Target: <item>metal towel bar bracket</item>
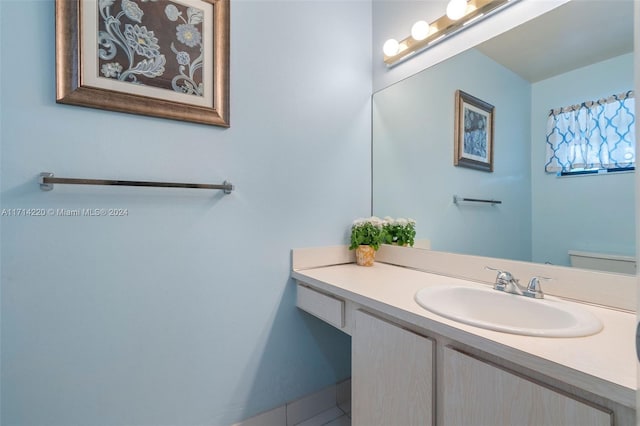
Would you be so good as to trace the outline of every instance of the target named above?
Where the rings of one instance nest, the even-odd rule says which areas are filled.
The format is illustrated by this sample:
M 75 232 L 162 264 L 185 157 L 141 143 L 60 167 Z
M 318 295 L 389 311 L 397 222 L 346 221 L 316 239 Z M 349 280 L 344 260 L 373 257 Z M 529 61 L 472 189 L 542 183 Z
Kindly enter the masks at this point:
M 473 202 L 491 204 L 491 205 L 502 204 L 502 201 L 495 200 L 477 199 L 472 198 L 460 197 L 454 194 L 453 199 L 454 204 L 458 204 L 460 202 Z
M 224 181 L 223 184 L 205 184 L 185 183 L 165 182 L 143 181 L 110 180 L 102 179 L 89 179 L 67 178 L 54 177 L 54 174 L 49 172 L 42 172 L 40 175 L 40 188 L 44 191 L 49 191 L 53 190 L 55 184 L 91 185 L 124 186 L 151 187 L 174 188 L 209 189 L 214 190 L 223 190 L 225 194 L 229 194 L 234 190 L 234 186 L 229 181 Z

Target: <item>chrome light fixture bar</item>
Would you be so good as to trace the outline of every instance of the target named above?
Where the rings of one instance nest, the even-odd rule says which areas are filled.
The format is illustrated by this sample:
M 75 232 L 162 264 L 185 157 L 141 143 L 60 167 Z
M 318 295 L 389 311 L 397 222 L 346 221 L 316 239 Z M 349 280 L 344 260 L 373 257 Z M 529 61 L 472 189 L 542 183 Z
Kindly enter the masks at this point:
M 518 0 L 451 0 L 447 9 L 447 14 L 428 24 L 422 20 L 415 24 L 411 35 L 399 42 L 392 39 L 386 41 L 383 49 L 384 53 L 384 62 L 389 66 L 393 66 L 412 55 L 436 44 L 467 27 L 479 21 L 507 5 L 515 2 Z M 456 13 L 451 13 L 451 6 L 455 7 L 457 2 L 458 7 L 463 7 Z

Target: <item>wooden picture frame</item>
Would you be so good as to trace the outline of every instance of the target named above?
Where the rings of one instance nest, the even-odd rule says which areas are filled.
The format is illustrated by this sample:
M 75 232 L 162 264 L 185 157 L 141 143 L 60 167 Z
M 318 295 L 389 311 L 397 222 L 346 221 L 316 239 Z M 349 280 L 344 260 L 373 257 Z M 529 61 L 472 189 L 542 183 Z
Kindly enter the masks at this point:
M 229 127 L 229 27 L 230 23 L 229 0 L 168 0 L 160 2 L 136 0 L 56 0 L 56 102 L 61 103 L 225 127 Z
M 493 173 L 494 129 L 494 106 L 458 89 L 455 94 L 455 116 L 454 145 L 454 165 Z

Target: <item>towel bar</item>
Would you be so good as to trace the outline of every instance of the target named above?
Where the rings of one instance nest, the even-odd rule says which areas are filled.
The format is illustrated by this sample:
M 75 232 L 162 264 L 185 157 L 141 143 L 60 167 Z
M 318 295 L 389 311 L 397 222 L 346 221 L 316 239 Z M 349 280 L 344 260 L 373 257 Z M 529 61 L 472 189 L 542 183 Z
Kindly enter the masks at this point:
M 493 205 L 498 204 L 502 204 L 502 201 L 495 200 L 477 199 L 472 198 L 460 197 L 454 194 L 453 199 L 454 204 L 458 204 L 460 202 L 470 202 L 485 203 Z
M 40 190 L 47 191 L 53 190 L 55 184 L 91 185 L 124 186 L 151 187 L 176 188 L 208 189 L 215 190 L 223 190 L 225 194 L 229 194 L 233 191 L 234 187 L 230 182 L 224 180 L 223 184 L 206 184 L 186 183 L 166 182 L 144 181 L 113 180 L 101 179 L 90 179 L 68 178 L 54 177 L 53 173 L 43 171 L 40 175 Z

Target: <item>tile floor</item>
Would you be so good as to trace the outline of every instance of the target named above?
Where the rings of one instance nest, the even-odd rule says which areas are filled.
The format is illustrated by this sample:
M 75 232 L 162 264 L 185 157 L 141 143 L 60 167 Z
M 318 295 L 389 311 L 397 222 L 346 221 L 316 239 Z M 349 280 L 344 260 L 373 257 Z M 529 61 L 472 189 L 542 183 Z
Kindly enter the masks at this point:
M 311 394 L 235 424 L 232 426 L 351 426 L 351 380 L 348 379 Z
M 346 401 L 338 405 L 320 413 L 296 425 L 297 426 L 351 426 L 351 405 L 350 401 Z

